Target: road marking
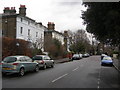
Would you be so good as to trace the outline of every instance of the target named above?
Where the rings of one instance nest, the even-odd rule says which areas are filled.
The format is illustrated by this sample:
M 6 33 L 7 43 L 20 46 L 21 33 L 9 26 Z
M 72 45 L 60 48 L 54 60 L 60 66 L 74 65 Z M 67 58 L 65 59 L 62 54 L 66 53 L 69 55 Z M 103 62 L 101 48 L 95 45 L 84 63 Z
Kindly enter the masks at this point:
M 100 84 L 99 80 L 98 82 L 98 86 Z
M 79 67 L 76 68 L 71 71 L 76 71 Z
M 101 72 L 101 68 L 100 68 L 98 76 L 98 85 L 97 87 L 99 90 L 100 86 L 100 81 L 101 75 L 100 77 Z
M 53 80 L 52 82 L 54 82 L 66 76 L 67 75 L 69 74 L 65 74 Z
M 101 78 L 98 78 L 98 82 L 100 79 Z

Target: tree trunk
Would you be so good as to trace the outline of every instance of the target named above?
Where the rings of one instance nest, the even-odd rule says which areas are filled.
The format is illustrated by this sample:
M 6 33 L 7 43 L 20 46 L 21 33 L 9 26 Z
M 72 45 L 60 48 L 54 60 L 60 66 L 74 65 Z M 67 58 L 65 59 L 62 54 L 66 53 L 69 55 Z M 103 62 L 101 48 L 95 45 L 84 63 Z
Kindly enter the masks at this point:
M 118 46 L 118 58 L 120 61 L 120 43 Z

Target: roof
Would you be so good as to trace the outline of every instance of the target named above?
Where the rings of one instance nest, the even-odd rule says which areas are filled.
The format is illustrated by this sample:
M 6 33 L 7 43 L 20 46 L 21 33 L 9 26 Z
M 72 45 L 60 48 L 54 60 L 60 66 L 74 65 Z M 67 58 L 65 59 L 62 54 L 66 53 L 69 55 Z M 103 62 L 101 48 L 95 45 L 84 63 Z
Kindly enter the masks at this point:
M 26 16 L 22 16 L 19 14 L 1 14 L 3 18 L 4 17 L 15 17 L 13 16 L 18 17 L 22 17 L 35 23 L 36 24 L 38 24 L 38 22 L 37 22 L 33 19 L 30 18 Z M 44 28 L 48 28 L 43 25 L 40 25 Z
M 16 16 L 23 17 L 30 20 L 34 22 L 37 22 L 35 20 L 30 18 L 26 16 L 22 16 L 19 14 Z
M 63 36 L 64 36 L 63 33 L 61 33 L 55 30 L 45 30 L 45 32 L 54 32 L 59 34 Z
M 23 55 L 18 55 L 14 56 L 7 56 L 10 57 L 14 57 L 18 59 L 21 57 L 26 57 Z

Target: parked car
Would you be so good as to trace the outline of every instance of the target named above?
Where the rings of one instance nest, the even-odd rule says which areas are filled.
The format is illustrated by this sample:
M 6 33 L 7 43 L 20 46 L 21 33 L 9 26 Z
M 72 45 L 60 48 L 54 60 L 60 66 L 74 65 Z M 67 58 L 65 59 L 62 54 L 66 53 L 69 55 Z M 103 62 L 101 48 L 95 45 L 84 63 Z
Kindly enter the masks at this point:
M 81 54 L 79 54 L 81 60 L 83 57 L 83 55 Z
M 39 68 L 47 69 L 45 68 L 49 67 L 54 67 L 54 60 L 52 60 L 49 56 L 45 55 L 35 55 L 32 59 L 34 60 L 32 61 L 39 63 Z
M 75 54 L 72 56 L 72 60 L 79 60 L 80 59 L 80 55 L 79 54 Z
M 83 57 L 89 57 L 90 56 L 89 53 L 85 53 L 84 52 Z
M 26 73 L 24 72 L 30 71 L 34 71 L 38 72 L 39 70 L 38 63 L 34 62 L 32 62 L 32 59 L 30 57 L 26 56 L 9 56 L 5 58 L 4 59 L 2 62 L 2 72 L 3 74 L 10 73 L 17 73 L 21 76 L 22 76 Z
M 101 54 L 101 60 L 102 60 L 104 56 L 108 56 L 105 54 Z
M 101 59 L 101 64 L 102 66 L 106 65 L 110 65 L 113 66 L 113 61 L 111 57 L 109 56 L 104 56 L 102 60 Z

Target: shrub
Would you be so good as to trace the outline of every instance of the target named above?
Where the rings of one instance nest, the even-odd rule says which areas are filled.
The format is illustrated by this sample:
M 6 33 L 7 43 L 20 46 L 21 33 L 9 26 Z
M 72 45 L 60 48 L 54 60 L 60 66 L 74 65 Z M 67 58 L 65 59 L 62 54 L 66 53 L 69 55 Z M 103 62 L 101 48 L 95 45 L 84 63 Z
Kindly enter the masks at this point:
M 25 41 L 26 40 L 16 39 L 5 37 L 3 37 L 2 40 L 2 59 L 4 59 L 4 57 L 15 55 L 25 55 L 31 57 L 32 55 L 31 50 L 29 46 L 29 42 Z

